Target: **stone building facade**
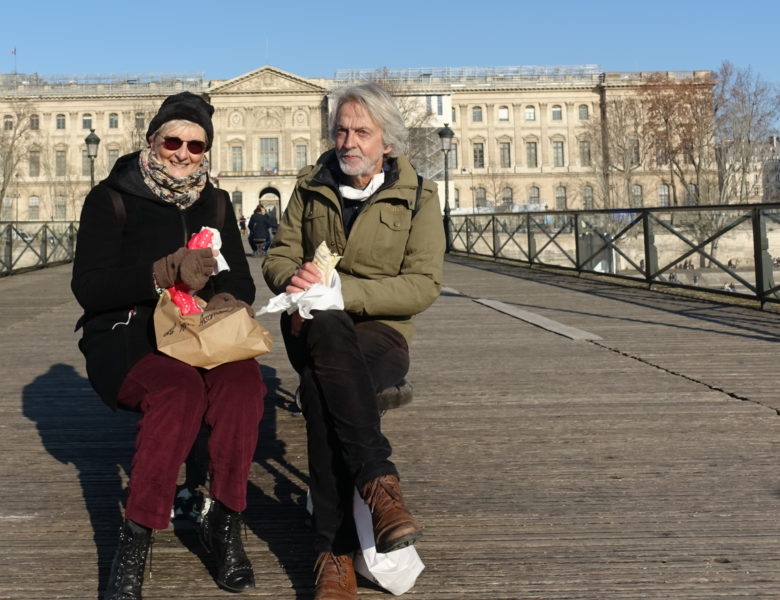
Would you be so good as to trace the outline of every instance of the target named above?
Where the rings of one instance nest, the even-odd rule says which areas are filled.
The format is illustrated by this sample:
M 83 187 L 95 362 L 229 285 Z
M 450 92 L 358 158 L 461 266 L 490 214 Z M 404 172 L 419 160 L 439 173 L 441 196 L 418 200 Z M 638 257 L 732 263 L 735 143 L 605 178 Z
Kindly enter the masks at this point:
M 600 181 L 588 138 L 588 125 L 601 116 L 606 102 L 615 95 L 631 95 L 646 75 L 641 73 L 600 73 L 595 66 L 534 68 L 525 67 L 364 72 L 337 72 L 332 79 L 305 78 L 267 66 L 226 81 L 207 81 L 198 75 L 129 78 L 101 77 L 79 81 L 31 78 L 20 75 L 0 77 L 0 116 L 4 135 L 24 128 L 14 148 L 0 148 L 18 158 L 7 177 L 0 213 L 0 221 L 76 220 L 90 184 L 93 165 L 87 155 L 85 138 L 93 129 L 101 140 L 94 164 L 94 179 L 100 182 L 117 158 L 142 146 L 148 122 L 165 96 L 184 90 L 207 94 L 215 108 L 214 121 L 215 139 L 209 155 L 212 178 L 231 194 L 237 214 L 249 215 L 259 201 L 278 213 L 285 209 L 298 169 L 315 160 L 330 144 L 326 134 L 329 94 L 338 87 L 370 78 L 384 84 L 396 95 L 416 134 L 416 144 L 424 146 L 414 160 L 419 169 L 439 182 L 443 202 L 444 156 L 438 148 L 437 130 L 446 123 L 455 132 L 453 151 L 448 154 L 449 203 L 453 213 L 506 210 L 599 208 Z M 669 204 L 671 180 L 668 171 L 645 159 L 632 175 L 631 204 L 649 206 Z M 709 72 L 692 72 L 679 75 L 704 79 Z

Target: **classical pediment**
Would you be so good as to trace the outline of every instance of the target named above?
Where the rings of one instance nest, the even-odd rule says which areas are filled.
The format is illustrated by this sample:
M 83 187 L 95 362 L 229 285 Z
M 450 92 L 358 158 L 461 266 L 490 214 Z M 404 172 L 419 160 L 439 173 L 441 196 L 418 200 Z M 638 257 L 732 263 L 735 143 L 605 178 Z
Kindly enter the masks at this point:
M 269 66 L 265 66 L 256 70 L 221 83 L 208 90 L 210 96 L 225 94 L 256 94 L 279 93 L 313 93 L 324 94 L 328 91 L 317 85 L 312 84 L 308 80 Z

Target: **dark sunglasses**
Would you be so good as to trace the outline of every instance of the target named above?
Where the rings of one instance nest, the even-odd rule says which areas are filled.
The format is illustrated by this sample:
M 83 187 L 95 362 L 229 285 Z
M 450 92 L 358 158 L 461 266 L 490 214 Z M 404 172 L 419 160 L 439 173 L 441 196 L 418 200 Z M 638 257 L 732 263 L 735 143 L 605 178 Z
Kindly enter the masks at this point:
M 165 137 L 162 145 L 166 150 L 173 151 L 177 151 L 185 142 L 188 150 L 191 154 L 200 154 L 204 152 L 206 147 L 206 143 L 198 140 L 191 140 L 186 142 L 177 137 Z

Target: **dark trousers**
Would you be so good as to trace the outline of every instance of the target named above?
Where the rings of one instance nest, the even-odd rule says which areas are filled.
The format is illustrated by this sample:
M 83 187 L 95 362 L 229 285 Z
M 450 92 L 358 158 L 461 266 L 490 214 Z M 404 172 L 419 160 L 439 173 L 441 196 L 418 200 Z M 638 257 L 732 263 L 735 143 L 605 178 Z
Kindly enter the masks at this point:
M 301 377 L 300 388 L 302 409 L 306 420 L 311 493 L 316 533 L 315 549 L 318 553 L 326 551 L 342 554 L 357 549 L 357 540 L 352 513 L 352 504 L 355 485 L 359 488 L 378 476 L 398 473 L 390 459 L 391 445 L 381 432 L 379 414 L 376 403 L 376 392 L 401 381 L 409 369 L 408 349 L 404 336 L 384 324 L 366 321 L 355 324 L 345 311 L 314 311 L 314 318 L 305 322 L 299 336 L 290 333 L 290 316 L 283 313 L 281 326 L 289 359 Z
M 204 422 L 211 428 L 208 442 L 210 493 L 228 508 L 240 512 L 246 508 L 247 481 L 259 434 L 259 426 L 263 413 L 266 388 L 257 362 L 253 359 L 227 363 L 209 370 L 198 369 L 164 355 L 155 353 L 145 356 L 134 365 L 124 380 L 118 396 L 119 405 L 123 408 L 141 412 L 132 463 L 126 517 L 146 527 L 160 530 L 168 527 L 180 467 L 187 456 Z

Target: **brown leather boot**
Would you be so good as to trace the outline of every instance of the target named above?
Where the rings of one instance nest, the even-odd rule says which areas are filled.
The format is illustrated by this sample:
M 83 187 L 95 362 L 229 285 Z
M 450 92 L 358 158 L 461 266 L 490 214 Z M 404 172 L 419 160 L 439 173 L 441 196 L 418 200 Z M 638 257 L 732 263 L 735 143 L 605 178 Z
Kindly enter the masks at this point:
M 316 580 L 314 600 L 357 600 L 357 585 L 352 555 L 335 555 L 324 551 L 318 557 L 315 563 Z
M 377 478 L 365 485 L 361 491 L 361 495 L 371 511 L 377 552 L 386 553 L 409 545 L 422 535 L 421 529 L 406 507 L 401 493 L 399 479 L 394 475 L 385 475 Z

